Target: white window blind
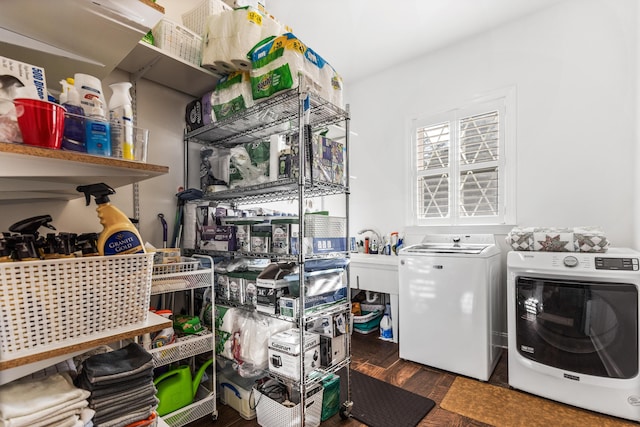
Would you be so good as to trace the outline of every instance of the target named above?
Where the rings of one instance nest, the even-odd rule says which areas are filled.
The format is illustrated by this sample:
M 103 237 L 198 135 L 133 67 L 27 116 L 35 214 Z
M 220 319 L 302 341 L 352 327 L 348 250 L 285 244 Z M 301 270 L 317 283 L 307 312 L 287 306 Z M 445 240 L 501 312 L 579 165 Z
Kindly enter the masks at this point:
M 473 108 L 460 109 L 429 119 L 414 121 L 414 198 L 415 219 L 417 224 L 503 224 L 508 210 L 506 205 L 507 177 L 505 170 L 505 147 L 507 143 L 505 129 L 505 112 L 504 103 L 491 102 L 484 105 L 474 105 Z

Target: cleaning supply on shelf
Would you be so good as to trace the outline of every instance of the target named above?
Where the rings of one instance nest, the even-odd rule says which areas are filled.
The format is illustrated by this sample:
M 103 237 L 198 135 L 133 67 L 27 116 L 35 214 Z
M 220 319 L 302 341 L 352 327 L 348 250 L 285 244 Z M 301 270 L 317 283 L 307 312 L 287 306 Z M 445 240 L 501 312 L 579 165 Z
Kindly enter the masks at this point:
M 97 206 L 98 216 L 103 227 L 98 240 L 98 250 L 100 255 L 118 255 L 140 253 L 146 253 L 143 241 L 138 231 L 126 215 L 116 207 L 111 204 L 108 196 L 116 193 L 115 190 L 104 183 L 94 184 L 76 187 L 77 191 L 84 193 L 86 200 L 86 205 L 90 205 L 90 197 L 94 196 Z
M 393 333 L 391 319 L 391 309 L 390 304 L 386 304 L 384 314 L 380 322 L 380 339 L 387 341 L 393 341 Z
M 175 332 L 172 326 L 167 328 L 163 329 L 154 336 L 151 344 L 151 348 L 157 348 L 171 344 L 175 341 Z M 172 318 L 173 312 L 170 310 L 158 310 L 154 313 L 168 319 Z
M 132 99 L 129 91 L 132 86 L 130 82 L 122 82 L 109 85 L 113 92 L 108 105 L 111 130 L 111 156 L 130 160 L 134 160 L 133 135 L 133 118 Z
M 110 123 L 105 119 L 101 101 L 99 99 L 95 100 L 96 106 L 89 108 L 85 121 L 85 141 L 87 153 L 97 155 L 111 157 Z
M 86 152 L 85 137 L 85 127 L 84 118 L 85 112 L 81 105 L 79 92 L 75 89 L 74 80 L 71 78 L 59 81 L 62 86 L 62 91 L 60 95 L 60 103 L 66 110 L 64 125 L 64 130 L 62 144 L 62 149 L 81 152 Z
M 85 113 L 98 106 L 104 107 L 106 104 L 106 100 L 103 93 L 101 83 L 99 79 L 91 75 L 80 73 L 74 73 L 74 88 L 79 92 L 81 106 L 85 111 Z

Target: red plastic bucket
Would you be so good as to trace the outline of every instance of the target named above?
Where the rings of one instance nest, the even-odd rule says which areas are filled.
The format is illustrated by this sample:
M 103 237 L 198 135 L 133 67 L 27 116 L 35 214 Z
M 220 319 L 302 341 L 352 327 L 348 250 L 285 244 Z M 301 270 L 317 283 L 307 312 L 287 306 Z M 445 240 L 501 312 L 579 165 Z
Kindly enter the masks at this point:
M 64 130 L 65 108 L 57 104 L 51 102 L 35 99 L 17 98 L 13 100 L 15 106 L 18 123 L 22 136 L 23 142 L 27 144 L 56 149 L 60 149 Z

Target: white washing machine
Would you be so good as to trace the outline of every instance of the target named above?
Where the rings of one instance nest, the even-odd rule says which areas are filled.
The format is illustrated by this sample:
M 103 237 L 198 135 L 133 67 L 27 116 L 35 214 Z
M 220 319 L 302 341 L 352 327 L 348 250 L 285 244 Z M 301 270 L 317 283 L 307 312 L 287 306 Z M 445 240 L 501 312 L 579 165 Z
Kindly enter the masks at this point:
M 489 379 L 498 361 L 501 350 L 498 338 L 504 331 L 504 292 L 500 284 L 501 272 L 500 250 L 497 246 L 493 235 L 426 235 L 421 244 L 409 246 L 399 252 L 399 352 L 400 358 L 485 381 Z
M 509 385 L 517 389 L 582 408 L 640 422 L 639 298 L 640 276 L 640 253 L 629 249 L 611 248 L 605 253 L 529 252 L 510 251 L 507 258 L 507 275 L 508 371 Z

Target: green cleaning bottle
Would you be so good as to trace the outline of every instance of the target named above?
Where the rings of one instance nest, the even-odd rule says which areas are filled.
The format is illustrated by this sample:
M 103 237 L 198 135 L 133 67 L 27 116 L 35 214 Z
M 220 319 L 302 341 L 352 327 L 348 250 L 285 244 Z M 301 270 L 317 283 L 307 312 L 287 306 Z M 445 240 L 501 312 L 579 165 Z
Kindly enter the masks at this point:
M 103 183 L 99 183 L 83 186 L 78 186 L 77 191 L 85 193 L 87 207 L 90 203 L 90 196 L 94 196 L 97 206 L 98 216 L 103 227 L 98 239 L 98 249 L 99 255 L 118 255 L 140 253 L 146 252 L 139 232 L 126 215 L 116 207 L 111 204 L 108 197 L 110 195 L 115 194 L 115 190 L 109 186 Z

